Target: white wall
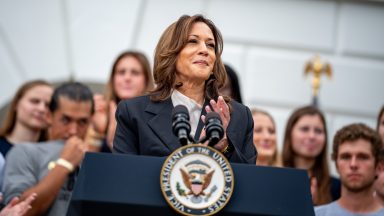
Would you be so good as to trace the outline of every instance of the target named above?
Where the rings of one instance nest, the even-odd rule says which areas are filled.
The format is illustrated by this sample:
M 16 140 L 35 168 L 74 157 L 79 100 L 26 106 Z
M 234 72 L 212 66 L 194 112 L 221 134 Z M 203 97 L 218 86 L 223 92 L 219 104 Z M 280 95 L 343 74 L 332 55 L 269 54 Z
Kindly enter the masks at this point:
M 124 49 L 135 49 L 143 51 L 152 59 L 154 48 L 163 30 L 183 14 L 201 13 L 212 19 L 222 32 L 225 43 L 223 60 L 233 66 L 240 76 L 243 96 L 248 106 L 264 108 L 270 111 L 277 121 L 280 146 L 286 121 L 294 108 L 310 103 L 311 99 L 310 79 L 303 76 L 304 63 L 316 54 L 320 54 L 322 58 L 331 63 L 334 69 L 334 76 L 332 80 L 323 79 L 319 98 L 321 107 L 325 112 L 327 117 L 330 137 L 343 125 L 361 120 L 374 128 L 377 112 L 384 103 L 384 22 L 384 3 L 364 1 L 261 0 L 135 0 L 131 1 L 117 0 L 104 1 L 99 0 L 1 0 L 0 8 L 0 106 L 7 102 L 21 83 L 34 78 L 42 78 L 52 81 L 66 80 L 71 76 L 80 81 L 106 82 L 113 59 Z

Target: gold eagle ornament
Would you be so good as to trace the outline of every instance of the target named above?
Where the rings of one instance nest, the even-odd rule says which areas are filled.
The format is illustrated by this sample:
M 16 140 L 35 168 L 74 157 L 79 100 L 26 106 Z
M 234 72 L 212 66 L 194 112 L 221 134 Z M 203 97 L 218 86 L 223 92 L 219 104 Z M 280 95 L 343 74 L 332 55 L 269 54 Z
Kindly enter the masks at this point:
M 322 62 L 318 54 L 314 57 L 305 63 L 304 75 L 307 76 L 311 73 L 313 73 L 312 84 L 313 96 L 317 97 L 319 91 L 321 75 L 324 74 L 330 79 L 332 78 L 332 68 L 330 64 L 326 62 Z

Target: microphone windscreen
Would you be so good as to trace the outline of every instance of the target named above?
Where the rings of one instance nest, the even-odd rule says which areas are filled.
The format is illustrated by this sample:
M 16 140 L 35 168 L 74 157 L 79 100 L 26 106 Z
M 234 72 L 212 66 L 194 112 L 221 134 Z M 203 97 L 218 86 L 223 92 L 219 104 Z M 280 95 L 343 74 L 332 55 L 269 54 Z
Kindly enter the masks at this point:
M 209 112 L 211 113 L 207 113 L 206 118 L 206 122 L 208 122 L 212 119 L 218 119 L 220 122 L 221 124 L 221 119 L 219 114 L 216 112 Z
M 186 106 L 179 104 L 181 105 L 177 105 L 176 108 L 175 106 L 172 112 L 172 114 L 173 118 L 176 114 L 183 114 L 187 115 L 189 121 L 189 114 L 188 110 Z

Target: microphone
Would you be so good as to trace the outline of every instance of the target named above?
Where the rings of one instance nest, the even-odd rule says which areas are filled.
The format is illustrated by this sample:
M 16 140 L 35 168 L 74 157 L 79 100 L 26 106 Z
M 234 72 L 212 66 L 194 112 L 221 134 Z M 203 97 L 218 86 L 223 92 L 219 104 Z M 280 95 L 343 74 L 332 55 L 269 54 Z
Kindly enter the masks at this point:
M 173 109 L 172 114 L 172 129 L 175 136 L 177 136 L 181 145 L 186 145 L 188 144 L 188 140 L 194 143 L 194 139 L 190 136 L 191 128 L 189 121 L 189 113 L 187 108 L 183 105 L 178 105 Z
M 206 137 L 204 142 L 209 139 L 209 146 L 213 146 L 216 144 L 223 138 L 224 134 L 224 130 L 223 128 L 221 119 L 218 113 L 214 112 L 211 112 L 206 115 L 205 125 Z

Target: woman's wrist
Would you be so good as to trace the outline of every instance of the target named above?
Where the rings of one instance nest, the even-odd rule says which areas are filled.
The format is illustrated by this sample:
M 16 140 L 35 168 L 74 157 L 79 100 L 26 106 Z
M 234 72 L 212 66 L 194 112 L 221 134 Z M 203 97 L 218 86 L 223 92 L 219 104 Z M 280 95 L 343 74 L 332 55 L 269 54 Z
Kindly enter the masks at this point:
M 220 152 L 221 152 L 223 153 L 228 147 L 229 146 L 228 141 L 226 136 L 224 136 L 219 142 L 219 146 L 220 150 L 219 148 Z
M 218 143 L 220 143 L 220 147 L 221 147 L 219 151 L 227 158 L 229 159 L 231 157 L 232 153 L 234 150 L 233 145 L 230 144 L 226 136 L 226 134 L 221 141 Z

